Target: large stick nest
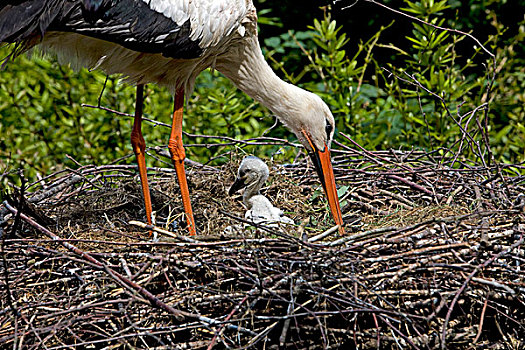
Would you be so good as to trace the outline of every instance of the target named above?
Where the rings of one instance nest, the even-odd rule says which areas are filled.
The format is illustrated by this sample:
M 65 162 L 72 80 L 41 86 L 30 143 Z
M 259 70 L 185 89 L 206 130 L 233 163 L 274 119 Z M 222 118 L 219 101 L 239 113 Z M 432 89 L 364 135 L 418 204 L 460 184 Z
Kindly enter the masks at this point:
M 88 348 L 200 348 L 216 346 L 223 348 L 267 347 L 316 348 L 477 348 L 517 349 L 525 347 L 524 198 L 525 177 L 510 172 L 514 167 L 464 165 L 423 152 L 358 152 L 347 149 L 335 152 L 334 165 L 348 234 L 342 237 L 331 227 L 331 220 L 320 186 L 311 166 L 302 158 L 286 166 L 273 164 L 270 183 L 263 193 L 298 224 L 282 229 L 247 226 L 240 235 L 223 233 L 228 225 L 239 225 L 245 211 L 239 197 L 227 197 L 240 158 L 221 168 L 189 166 L 188 178 L 199 236 L 187 238 L 174 171 L 167 168 L 149 169 L 156 218 L 158 241 L 149 239 L 149 229 L 130 224 L 132 220 L 144 221 L 142 197 L 134 165 L 88 166 L 72 171 L 62 171 L 26 188 L 14 191 L 11 202 L 2 204 L 2 252 L 0 308 L 0 347 L 37 349 Z

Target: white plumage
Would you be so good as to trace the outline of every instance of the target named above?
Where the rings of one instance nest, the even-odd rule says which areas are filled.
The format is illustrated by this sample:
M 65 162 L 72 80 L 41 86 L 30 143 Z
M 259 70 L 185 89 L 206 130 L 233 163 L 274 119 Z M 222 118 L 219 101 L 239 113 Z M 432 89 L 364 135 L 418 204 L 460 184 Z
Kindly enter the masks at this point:
M 288 217 L 284 215 L 284 212 L 280 209 L 272 205 L 268 198 L 260 194 L 252 196 L 243 202 L 250 208 L 245 214 L 245 219 L 246 219 L 255 223 L 261 223 L 266 224 L 271 227 L 275 227 L 280 223 L 290 224 L 294 224 L 294 221 Z
M 200 72 L 209 67 L 215 68 L 217 59 L 246 35 L 256 36 L 256 10 L 251 0 L 138 0 L 144 2 L 154 11 L 173 20 L 179 26 L 183 26 L 188 20 L 190 24 L 190 40 L 196 42 L 203 51 L 198 57 L 191 59 L 175 59 L 159 53 L 148 53 L 126 48 L 117 43 L 88 36 L 86 31 L 94 32 L 101 30 L 111 30 L 111 27 L 79 29 L 75 32 L 55 31 L 48 32 L 44 37 L 41 45 L 44 50 L 57 55 L 61 63 L 70 63 L 77 69 L 84 67 L 102 69 L 109 74 L 124 74 L 128 82 L 136 84 L 154 83 L 169 87 L 173 92 L 180 86 L 184 86 L 186 93 L 191 94 L 196 77 Z M 153 38 L 158 42 L 166 39 L 170 32 Z M 114 33 L 123 29 L 118 26 L 114 26 Z M 125 40 L 130 42 L 133 38 Z

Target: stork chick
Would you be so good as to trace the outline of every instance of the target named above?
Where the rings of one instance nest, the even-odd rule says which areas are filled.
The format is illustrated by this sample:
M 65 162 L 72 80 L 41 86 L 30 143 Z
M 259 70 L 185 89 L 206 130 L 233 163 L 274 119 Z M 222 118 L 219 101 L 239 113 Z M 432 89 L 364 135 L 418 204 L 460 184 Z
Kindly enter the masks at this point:
M 274 227 L 279 223 L 294 224 L 293 220 L 285 216 L 282 210 L 273 206 L 271 202 L 265 196 L 260 194 L 260 190 L 264 185 L 269 175 L 269 170 L 267 165 L 260 159 L 254 156 L 247 156 L 241 162 L 236 179 L 229 191 L 230 196 L 242 188 L 245 188 L 243 195 L 243 202 L 248 209 L 245 215 L 246 219 L 255 223 L 264 223 Z

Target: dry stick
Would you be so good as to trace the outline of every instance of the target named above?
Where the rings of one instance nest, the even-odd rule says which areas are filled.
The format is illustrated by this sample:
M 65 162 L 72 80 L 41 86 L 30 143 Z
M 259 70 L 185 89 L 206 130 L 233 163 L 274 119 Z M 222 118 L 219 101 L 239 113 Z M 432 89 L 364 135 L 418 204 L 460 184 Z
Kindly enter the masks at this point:
M 402 177 L 395 175 L 387 175 L 388 178 L 402 182 L 422 192 L 424 192 L 430 196 L 435 197 L 433 198 L 440 199 L 443 195 L 439 195 L 422 186 L 412 182 Z
M 381 315 L 378 316 L 389 326 L 391 331 L 396 333 L 400 336 L 415 349 L 419 349 L 419 347 L 414 344 L 407 335 L 403 334 L 400 330 L 393 326 L 386 317 L 384 317 Z
M 9 275 L 8 262 L 6 256 L 5 246 L 6 244 L 7 232 L 3 232 L 1 239 L 1 248 L 2 260 L 4 267 L 4 271 L 3 275 L 7 297 L 7 301 L 13 317 L 14 319 L 14 334 L 13 349 L 16 349 L 16 345 L 19 343 L 18 338 L 18 323 L 19 311 L 17 310 L 10 286 L 9 281 Z M 16 213 L 15 218 L 15 222 L 11 231 L 11 234 L 14 234 L 18 229 L 20 225 L 20 215 Z M 21 199 L 23 195 L 23 188 L 20 194 Z M 2 203 L 7 209 L 7 202 Z
M 241 306 L 248 298 L 252 293 L 247 293 L 244 297 L 232 310 L 229 315 L 225 318 L 224 322 L 229 322 L 230 318 L 238 311 Z M 224 328 L 224 323 L 215 333 L 215 334 L 207 349 L 210 350 L 214 347 L 215 344 L 219 334 L 221 333 Z M 252 290 L 255 291 L 255 289 Z
M 386 68 L 382 67 L 382 69 L 389 73 L 389 74 L 395 76 L 399 80 L 422 89 L 439 100 L 443 106 L 447 114 L 456 124 L 459 127 L 463 134 L 467 136 L 471 141 L 471 142 L 475 144 L 475 141 L 465 128 L 464 128 L 462 124 L 455 119 L 446 104 L 444 99 L 438 94 L 432 91 L 426 87 L 418 80 L 414 76 L 407 73 L 408 72 L 402 72 L 412 80 L 403 79 L 403 78 L 391 71 Z M 487 103 L 483 103 L 483 104 L 477 107 L 476 110 L 487 107 Z
M 40 319 L 52 318 L 58 316 L 75 312 L 83 311 L 83 310 L 92 308 L 99 307 L 109 304 L 114 304 L 130 302 L 132 299 L 130 298 L 128 299 L 119 299 L 103 301 L 102 302 L 90 303 L 73 308 L 65 310 L 55 312 L 51 314 L 48 314 L 39 316 Z
M 347 236 L 332 242 L 324 243 L 325 244 L 329 246 L 334 246 L 346 243 L 347 242 L 354 241 L 360 238 L 372 236 L 370 235 L 377 235 L 386 232 L 392 231 L 396 231 L 400 228 L 394 226 L 390 226 L 388 227 L 384 227 L 365 231 L 361 233 Z
M 408 209 L 414 209 L 417 205 L 408 199 L 409 198 L 404 197 L 401 195 L 388 191 L 384 189 L 378 189 L 378 192 L 382 194 L 386 195 L 398 200 L 401 204 L 406 206 L 410 208 Z
M 387 261 L 393 259 L 405 257 L 405 256 L 418 255 L 435 251 L 451 249 L 459 248 L 463 247 L 468 248 L 470 247 L 469 243 L 463 242 L 453 243 L 442 245 L 425 247 L 423 248 L 410 250 L 386 256 L 382 255 L 378 257 L 367 258 L 363 258 L 363 261 L 370 262 L 374 262 Z
M 85 178 L 78 175 L 73 176 L 69 177 L 64 181 L 62 181 L 55 185 L 51 186 L 40 192 L 34 195 L 28 199 L 28 202 L 33 203 L 37 203 L 52 196 L 56 194 L 60 191 L 81 181 Z
M 489 211 L 475 212 L 462 215 L 458 215 L 450 216 L 442 218 L 434 218 L 430 219 L 414 224 L 404 227 L 388 227 L 376 229 L 364 232 L 357 235 L 352 236 L 348 236 L 333 242 L 330 242 L 329 245 L 332 246 L 344 243 L 353 240 L 358 237 L 360 238 L 367 235 L 371 233 L 381 233 L 387 231 L 396 231 L 392 234 L 397 234 L 403 232 L 414 230 L 419 227 L 435 223 L 452 223 L 468 218 L 473 218 L 490 216 L 500 212 L 511 213 L 518 213 L 517 211 L 507 210 L 500 211 L 498 210 L 487 210 Z M 377 239 L 377 237 L 362 242 L 353 246 L 348 247 L 345 249 L 353 249 L 359 246 L 363 246 L 365 244 L 370 243 Z
M 485 317 L 485 314 L 487 307 L 489 299 L 489 294 L 487 291 L 487 294 L 482 311 L 480 318 L 480 322 L 478 326 L 478 331 L 476 336 L 472 343 L 475 346 L 480 336 L 481 336 L 482 330 L 483 325 Z
M 294 295 L 294 290 L 297 289 L 296 294 L 297 294 L 300 287 L 300 286 L 299 282 L 296 286 L 298 288 L 293 288 L 293 279 L 294 278 L 290 277 L 290 286 L 289 290 L 290 296 L 290 300 L 288 303 L 287 311 L 287 315 L 288 315 L 292 314 L 295 303 L 297 298 Z M 292 318 L 287 318 L 284 322 L 283 328 L 281 332 L 281 334 L 279 338 L 279 345 L 282 349 L 284 347 L 286 343 L 286 339 L 291 322 Z
M 383 152 L 374 152 L 366 150 L 365 148 L 355 141 L 349 136 L 341 132 L 340 135 L 341 135 L 361 150 L 361 152 L 343 145 L 338 142 L 335 143 L 346 149 L 364 157 L 368 159 L 376 164 L 380 166 L 386 167 L 384 163 L 388 163 L 396 166 L 406 171 L 407 174 L 412 174 L 417 175 L 426 181 L 430 182 L 426 177 L 421 174 L 418 174 L 415 169 L 399 163 L 399 162 L 396 156 L 394 160 L 387 158 L 388 154 L 385 156 L 380 155 Z M 385 174 L 390 175 L 391 171 L 390 171 Z M 381 160 L 382 162 L 378 161 Z
M 322 233 L 312 237 L 308 239 L 308 242 L 312 243 L 322 239 L 338 231 L 339 227 L 339 225 L 336 225 Z
M 508 248 L 497 255 L 493 255 L 490 259 L 488 259 L 483 263 L 477 266 L 469 275 L 461 287 L 457 292 L 448 310 L 443 326 L 441 338 L 441 349 L 444 350 L 446 349 L 446 332 L 449 321 L 454 307 L 460 296 L 468 284 L 476 274 L 482 269 L 486 267 L 499 258 L 504 255 L 509 253 L 515 248 L 521 245 L 524 241 L 525 236 L 522 233 L 519 240 Z
M 511 288 L 504 284 L 497 282 L 475 277 L 474 277 L 471 279 L 475 282 L 492 286 L 496 288 L 500 288 L 504 290 L 508 293 L 512 295 L 516 295 L 518 293 Z
M 172 166 L 171 162 L 164 161 L 157 157 L 156 157 L 151 153 L 149 151 L 153 151 L 160 156 L 171 160 L 171 156 L 167 147 L 167 146 L 162 147 L 160 146 L 153 146 L 148 148 L 148 154 L 153 157 L 160 162 L 164 163 L 164 164 Z M 217 172 L 221 171 L 216 168 L 190 159 L 187 156 L 184 160 L 185 164 L 195 167 L 201 168 L 210 171 Z
M 240 349 L 247 349 L 251 348 L 271 331 L 279 322 L 280 321 L 277 321 L 271 324 L 253 338 L 252 338 L 248 344 L 242 348 Z
M 412 182 L 404 178 L 402 178 L 396 175 L 390 174 L 386 174 L 387 177 L 404 183 L 414 188 L 424 192 L 428 194 L 437 200 L 438 200 L 442 197 L 422 186 Z M 378 161 L 377 162 L 377 158 L 381 160 L 390 163 L 394 163 L 382 157 L 376 156 L 376 158 L 372 157 L 370 152 L 366 150 L 360 145 L 352 139 L 347 135 L 343 133 L 339 133 L 344 137 L 362 150 L 364 155 L 371 160 L 375 162 L 379 165 L 385 165 Z M 409 173 L 414 173 L 413 170 L 401 164 L 394 164 L 405 170 L 411 172 Z M 425 177 L 421 177 L 427 181 L 429 181 Z
M 457 113 L 460 119 L 460 124 L 463 119 L 463 118 L 468 117 L 467 121 L 465 123 L 465 130 L 468 130 L 468 126 L 474 117 L 477 111 L 482 108 L 485 107 L 484 105 L 478 106 L 475 109 L 468 112 L 462 116 L 460 114 L 459 110 L 460 106 L 464 103 L 461 103 L 461 104 L 457 106 Z M 464 141 L 467 136 L 464 132 L 462 135 L 458 149 L 458 150 L 454 156 L 454 158 L 450 163 L 449 167 L 453 168 L 455 164 L 461 153 Z M 469 143 L 470 146 L 473 152 L 474 154 L 475 152 L 474 147 Z M 479 146 L 478 149 L 479 151 Z
M 191 238 L 179 235 L 176 234 L 167 230 L 162 229 L 153 225 L 151 225 L 141 222 L 133 220 L 128 222 L 128 224 L 137 226 L 148 230 L 152 230 L 155 232 L 168 236 L 172 238 L 177 239 L 191 243 L 203 243 L 199 241 Z
M 3 275 L 7 297 L 7 300 L 9 307 L 15 318 L 17 317 L 18 313 L 14 303 L 14 299 L 10 287 L 9 280 L 9 276 L 8 261 L 6 255 L 7 253 L 5 249 L 8 235 L 7 232 L 0 232 L 0 252 L 2 256 L 2 261 L 4 268 Z M 10 236 L 14 235 L 20 226 L 20 216 L 17 214 L 15 214 L 15 221 L 10 233 Z M 20 200 L 23 200 L 24 187 L 23 185 L 20 195 Z M 7 209 L 7 203 L 5 200 L 0 207 L 3 207 Z M 4 215 L 4 209 L 0 209 L 0 215 Z M 4 218 L 0 216 L 0 220 L 3 220 Z
M 223 324 L 220 321 L 196 314 L 176 309 L 160 300 L 143 287 L 117 272 L 105 264 L 99 261 L 70 243 L 63 242 L 60 237 L 40 225 L 32 219 L 6 203 L 5 202 L 6 208 L 15 215 L 20 215 L 21 218 L 36 229 L 45 234 L 52 239 L 60 242 L 61 245 L 88 261 L 100 270 L 105 271 L 119 283 L 146 298 L 152 305 L 157 307 L 180 319 L 185 317 L 198 320 L 207 324 L 212 325 Z M 228 325 L 226 327 L 254 335 L 257 333 L 245 328 L 232 325 Z
M 193 134 L 186 132 L 182 132 L 186 137 L 196 138 L 213 139 L 229 141 L 231 143 L 223 144 L 199 144 L 201 145 L 189 144 L 185 145 L 185 147 L 193 147 L 198 146 L 202 147 L 219 146 L 223 146 L 232 144 L 255 145 L 272 145 L 281 144 L 301 148 L 302 145 L 288 141 L 288 140 L 271 137 L 257 137 L 244 140 L 239 140 L 231 137 L 223 136 L 205 135 Z M 102 106 L 96 106 L 88 104 L 83 104 L 80 106 L 85 107 L 99 109 L 121 116 L 133 117 L 133 115 Z M 143 120 L 151 123 L 157 126 L 171 128 L 171 125 L 147 118 L 143 118 Z M 263 140 L 269 140 L 267 141 L 261 141 Z
M 164 333 L 162 332 L 156 332 L 146 331 L 140 333 L 109 337 L 109 338 L 89 340 L 89 341 L 80 342 L 73 344 L 69 344 L 60 346 L 56 346 L 52 348 L 54 350 L 63 349 L 84 348 L 85 346 L 89 346 L 93 347 L 95 344 L 104 343 L 117 340 L 123 340 L 127 338 L 133 337 L 133 338 L 145 336 L 152 336 L 158 333 Z M 191 347 L 192 348 L 201 348 L 204 342 L 194 342 L 185 344 L 195 344 L 201 346 Z M 101 346 L 96 348 L 102 348 L 106 349 L 112 347 L 103 347 Z
M 291 321 L 291 318 L 287 319 L 284 322 L 283 328 L 281 334 L 279 338 L 279 346 L 282 348 L 284 348 L 286 343 L 286 339 L 290 325 Z M 292 303 L 288 304 L 291 305 L 291 304 Z
M 81 107 L 86 107 L 90 108 L 99 109 L 121 116 L 134 117 L 134 115 L 128 113 L 120 112 L 120 111 L 105 107 L 100 105 L 96 106 L 88 104 L 81 104 Z
M 65 239 L 61 241 L 79 241 L 97 242 L 118 245 L 146 245 L 185 246 L 208 246 L 210 247 L 241 243 L 260 243 L 258 244 L 276 242 L 276 239 L 265 238 L 249 239 L 243 238 L 205 242 L 180 235 L 164 229 L 138 221 L 132 220 L 127 223 L 141 228 L 154 231 L 168 236 L 172 238 L 181 240 L 186 242 L 177 243 L 179 242 L 150 242 L 128 243 L 101 241 L 90 240 L 70 239 Z M 9 241 L 15 241 L 14 239 Z M 31 241 L 37 241 L 36 239 Z

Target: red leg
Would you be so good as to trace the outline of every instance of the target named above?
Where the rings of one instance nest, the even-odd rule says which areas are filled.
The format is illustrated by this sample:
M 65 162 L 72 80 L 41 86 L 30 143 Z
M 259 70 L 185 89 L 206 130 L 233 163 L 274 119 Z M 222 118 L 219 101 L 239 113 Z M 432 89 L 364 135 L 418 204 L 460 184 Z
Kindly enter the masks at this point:
M 147 172 L 145 160 L 145 141 L 142 134 L 141 129 L 143 106 L 143 84 L 137 86 L 137 90 L 135 114 L 133 128 L 131 134 L 131 141 L 134 153 L 135 153 L 137 160 L 144 199 L 147 219 L 148 224 L 152 224 L 151 218 L 152 212 L 152 208 L 150 192 L 147 177 Z M 152 234 L 150 230 L 150 236 Z
M 183 204 L 186 215 L 187 222 L 190 235 L 195 235 L 196 233 L 195 223 L 194 219 L 189 195 L 189 191 L 186 178 L 184 166 L 185 153 L 182 140 L 182 128 L 184 99 L 184 88 L 180 88 L 176 91 L 175 98 L 175 103 L 172 124 L 172 129 L 168 145 L 176 172 L 181 192 Z

